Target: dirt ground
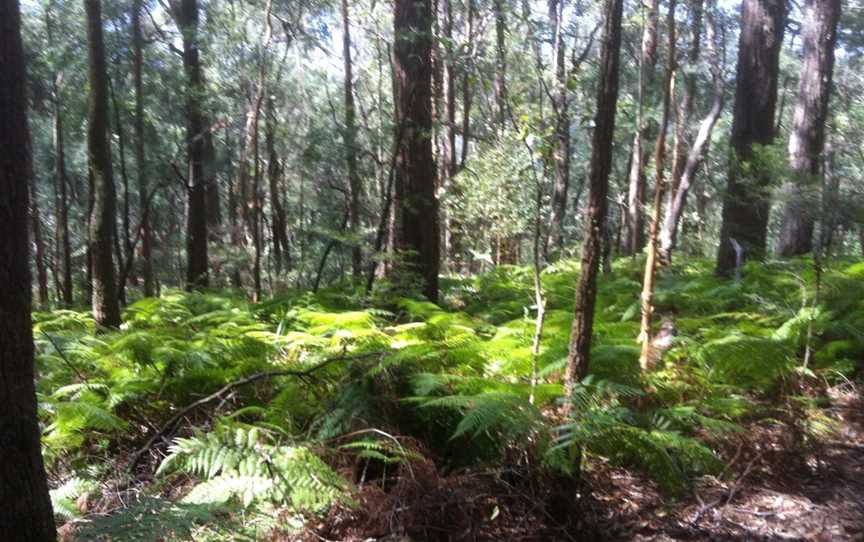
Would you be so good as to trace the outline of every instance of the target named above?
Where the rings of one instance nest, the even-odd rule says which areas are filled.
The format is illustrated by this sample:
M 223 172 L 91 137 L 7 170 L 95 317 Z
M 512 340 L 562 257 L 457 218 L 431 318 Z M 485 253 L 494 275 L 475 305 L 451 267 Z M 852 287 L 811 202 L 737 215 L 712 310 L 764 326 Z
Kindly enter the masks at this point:
M 660 494 L 653 482 L 635 473 L 595 461 L 586 477 L 586 485 L 572 520 L 566 526 L 555 520 L 542 502 L 543 482 L 500 472 L 494 475 L 466 474 L 439 478 L 432 466 L 401 481 L 387 491 L 371 487 L 360 494 L 360 507 L 335 512 L 325 521 L 309 527 L 302 540 L 384 541 L 459 540 L 562 541 L 602 540 L 663 541 L 690 540 L 731 541 L 864 541 L 864 404 L 858 387 L 849 384 L 829 389 L 830 405 L 822 411 L 837 423 L 835 436 L 803 451 L 790 452 L 788 427 L 779 423 L 755 422 L 723 447 L 722 454 L 728 465 L 725 477 L 704 479 L 687 494 L 675 500 Z M 274 536 L 274 540 L 298 540 L 294 537 Z

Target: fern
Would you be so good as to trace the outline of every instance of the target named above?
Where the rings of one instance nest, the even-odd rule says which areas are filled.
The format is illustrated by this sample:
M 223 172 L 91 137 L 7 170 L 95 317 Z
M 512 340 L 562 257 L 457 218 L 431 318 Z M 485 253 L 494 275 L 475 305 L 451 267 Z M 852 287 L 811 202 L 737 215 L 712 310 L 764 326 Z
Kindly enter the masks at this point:
M 258 500 L 290 505 L 296 509 L 320 512 L 336 502 L 344 499 L 347 483 L 306 447 L 281 445 L 269 439 L 269 433 L 258 428 L 225 422 L 209 433 L 197 432 L 192 438 L 177 438 L 157 471 L 157 476 L 177 471 L 193 474 L 204 480 L 187 497 L 188 502 L 223 502 L 236 497 L 247 507 Z

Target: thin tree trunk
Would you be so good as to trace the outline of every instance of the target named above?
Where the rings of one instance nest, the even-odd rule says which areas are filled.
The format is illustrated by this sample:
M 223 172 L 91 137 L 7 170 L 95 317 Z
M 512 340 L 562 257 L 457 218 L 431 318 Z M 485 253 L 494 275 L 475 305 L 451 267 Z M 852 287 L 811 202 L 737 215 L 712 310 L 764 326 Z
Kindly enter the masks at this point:
M 208 129 L 202 107 L 202 100 L 204 92 L 203 78 L 198 49 L 199 11 L 197 0 L 178 0 L 174 8 L 175 16 L 183 38 L 183 62 L 186 81 L 186 136 L 188 171 L 187 180 L 187 217 L 186 240 L 187 258 L 186 287 L 190 290 L 206 288 L 209 283 L 207 211 L 206 207 L 206 180 L 204 174 L 205 145 L 204 132 Z
M 731 152 L 726 193 L 724 197 L 716 273 L 721 276 L 732 276 L 737 267 L 739 246 L 745 259 L 760 259 L 765 255 L 770 207 L 770 196 L 767 189 L 773 174 L 765 160 L 754 160 L 754 145 L 768 146 L 773 142 L 775 134 L 774 127 L 779 67 L 779 55 L 782 44 L 786 18 L 786 0 L 744 0 L 742 7 L 738 62 L 736 77 L 736 90 L 730 146 Z
M 646 119 L 645 108 L 646 104 L 651 102 L 652 88 L 655 75 L 657 47 L 658 10 L 659 0 L 647 0 L 647 4 L 643 4 L 643 28 L 641 46 L 637 114 L 628 177 L 628 191 L 626 225 L 626 239 L 624 244 L 625 254 L 634 255 L 641 251 L 645 243 L 644 220 L 644 204 L 646 189 L 645 166 L 649 156 L 644 143 L 650 136 L 651 131 L 650 124 Z
M 37 280 L 37 299 L 38 307 L 42 310 L 47 310 L 49 303 L 49 299 L 48 280 L 45 261 L 46 260 L 45 245 L 42 233 L 42 228 L 41 217 L 38 202 L 38 195 L 36 191 L 35 176 L 31 173 L 29 174 L 31 195 L 30 196 L 30 211 L 31 227 L 35 251 L 34 255 Z
M 671 206 L 672 200 L 679 187 L 686 166 L 688 141 L 691 133 L 690 124 L 697 95 L 697 78 L 696 73 L 701 53 L 701 44 L 703 20 L 703 10 L 704 0 L 690 0 L 689 5 L 690 18 L 689 25 L 689 46 L 687 56 L 687 67 L 682 72 L 684 83 L 684 92 L 680 103 L 675 110 L 675 127 L 672 160 L 672 171 L 669 188 L 666 192 L 667 202 L 667 211 Z
M 711 135 L 723 109 L 725 98 L 722 59 L 722 39 L 718 35 L 715 17 L 716 5 L 712 2 L 711 8 L 706 15 L 706 30 L 708 34 L 708 45 L 711 58 L 711 69 L 713 84 L 713 93 L 711 109 L 701 122 L 699 129 L 691 146 L 677 186 L 670 190 L 670 202 L 666 210 L 660 236 L 660 259 L 665 263 L 671 262 L 672 251 L 677 245 L 677 238 L 681 220 L 689 191 L 696 179 L 696 174 L 703 161 L 710 143 Z M 700 218 L 704 213 L 704 209 L 700 208 L 699 212 Z
M 495 17 L 495 35 L 496 39 L 495 58 L 495 98 L 499 137 L 502 137 L 505 131 L 508 117 L 508 110 L 507 105 L 508 101 L 506 80 L 507 66 L 506 36 L 507 30 L 507 8 L 505 0 L 494 0 L 493 5 Z
M 466 56 L 463 76 L 462 81 L 462 143 L 458 169 L 461 170 L 465 168 L 471 136 L 470 132 L 471 128 L 472 88 L 471 81 L 471 77 L 473 69 L 475 22 L 475 13 L 476 11 L 475 0 L 466 0 L 467 4 L 467 15 L 465 25 L 465 30 L 467 42 L 465 44 L 465 52 Z
M 786 185 L 783 191 L 787 197 L 784 208 L 778 252 L 783 256 L 793 256 L 808 253 L 813 247 L 813 236 L 815 217 L 811 210 L 819 207 L 818 199 L 808 192 L 818 191 L 822 162 L 822 154 L 825 141 L 825 128 L 832 83 L 837 27 L 841 10 L 841 0 L 806 0 L 802 27 L 804 60 L 801 69 L 798 93 L 788 147 L 789 160 L 794 180 Z
M 60 276 L 60 300 L 63 306 L 69 308 L 73 303 L 73 290 L 71 256 L 71 249 L 68 214 L 69 207 L 68 188 L 68 180 L 66 175 L 64 142 L 60 100 L 59 85 L 55 78 L 54 97 L 54 137 L 55 159 L 54 164 L 55 170 L 56 222 L 55 238 L 56 248 L 56 260 L 55 265 Z
M 92 181 L 93 203 L 90 222 L 90 257 L 92 268 L 92 307 L 94 319 L 99 327 L 110 328 L 119 327 L 121 319 L 117 295 L 116 272 L 113 259 L 114 235 L 116 224 L 116 195 L 113 179 L 110 147 L 108 141 L 108 85 L 102 29 L 101 5 L 99 0 L 85 0 L 89 54 L 89 69 L 90 89 L 87 133 L 90 177 Z
M 150 217 L 144 215 L 144 206 L 147 201 L 147 167 L 145 149 L 143 79 L 143 46 L 144 42 L 141 24 L 141 17 L 143 9 L 142 0 L 133 0 L 132 11 L 133 81 L 135 95 L 135 120 L 134 124 L 135 150 L 135 157 L 138 177 L 137 185 L 139 208 L 142 213 L 141 224 L 142 233 L 141 238 L 142 243 L 140 256 L 141 264 L 141 273 L 143 280 L 143 292 L 145 297 L 152 297 L 155 293 L 152 258 L 152 246 L 153 242 Z
M 341 6 L 343 29 L 344 98 L 345 114 L 344 140 L 345 150 L 345 156 L 350 190 L 349 215 L 350 230 L 353 236 L 351 249 L 352 267 L 352 275 L 355 281 L 360 281 L 362 274 L 362 249 L 360 245 L 360 238 L 362 230 L 361 213 L 363 195 L 362 184 L 357 167 L 356 116 L 354 98 L 349 9 L 348 0 L 341 0 Z
M 290 248 L 287 233 L 287 221 L 279 183 L 282 171 L 275 147 L 275 137 L 276 115 L 275 106 L 272 99 L 268 99 L 265 123 L 265 144 L 268 157 L 268 180 L 270 196 L 271 214 L 271 226 L 274 250 L 273 254 L 277 276 L 290 265 Z
M 612 162 L 612 150 L 618 94 L 619 65 L 623 0 L 606 0 L 604 4 L 604 28 L 594 129 L 592 136 L 592 151 L 590 164 L 589 193 L 585 221 L 585 238 L 582 246 L 581 269 L 576 293 L 574 313 L 564 380 L 566 399 L 571 397 L 577 383 L 589 373 L 590 351 L 597 291 L 597 277 L 602 256 L 602 243 L 608 204 L 607 200 Z M 573 405 L 567 400 L 565 409 L 569 414 Z
M 565 0 L 548 0 L 549 16 L 553 34 L 553 50 L 555 70 L 555 88 L 552 105 L 555 117 L 553 159 L 554 157 L 554 176 L 550 219 L 547 236 L 544 243 L 544 256 L 548 261 L 563 248 L 563 224 L 565 219 L 570 175 L 570 121 L 567 84 L 566 49 L 563 33 L 563 11 Z
M 120 162 L 120 174 L 123 191 L 123 201 L 121 221 L 123 231 L 122 244 L 122 250 L 119 245 L 121 240 L 115 229 L 115 245 L 119 268 L 124 269 L 128 261 L 131 270 L 131 263 L 134 258 L 130 230 L 130 194 L 125 155 L 125 134 L 121 120 L 119 106 L 114 87 L 109 78 L 109 90 L 115 122 L 115 132 L 118 138 L 118 147 Z M 118 279 L 117 294 L 121 305 L 126 305 L 126 275 Z
M 402 271 L 421 276 L 423 294 L 434 303 L 438 301 L 438 274 L 440 262 L 438 203 L 435 191 L 435 166 L 431 143 L 432 121 L 430 108 L 432 75 L 431 56 L 431 28 L 432 16 L 430 0 L 396 0 L 394 14 L 394 47 L 397 113 L 400 127 L 404 124 L 404 135 L 401 139 L 396 161 L 396 204 L 397 228 L 395 246 L 400 253 Z
M 637 340 L 641 343 L 641 351 L 639 360 L 641 371 L 647 371 L 651 355 L 653 304 L 654 288 L 658 248 L 658 235 L 665 184 L 666 135 L 670 116 L 671 101 L 674 90 L 676 63 L 676 37 L 675 18 L 676 0 L 669 0 L 667 20 L 667 32 L 668 38 L 667 51 L 668 57 L 664 85 L 662 116 L 655 147 L 655 172 L 654 205 L 650 226 L 641 300 L 641 317 L 640 332 Z

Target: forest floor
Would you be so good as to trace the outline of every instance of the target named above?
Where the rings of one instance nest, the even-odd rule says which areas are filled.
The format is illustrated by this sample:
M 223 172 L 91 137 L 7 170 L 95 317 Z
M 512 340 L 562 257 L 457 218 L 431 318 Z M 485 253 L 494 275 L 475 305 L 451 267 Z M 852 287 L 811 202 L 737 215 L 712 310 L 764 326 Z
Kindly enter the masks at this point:
M 299 291 L 254 305 L 232 292 L 180 293 L 138 300 L 126 309 L 124 329 L 95 336 L 88 310 L 36 314 L 40 407 L 46 426 L 43 441 L 64 542 L 225 542 L 593 541 L 749 540 L 758 541 L 864 541 L 864 262 L 837 261 L 826 273 L 819 310 L 807 308 L 810 266 L 803 261 L 751 265 L 743 280 L 730 283 L 712 277 L 710 262 L 688 261 L 661 273 L 656 299 L 658 313 L 677 327 L 674 341 L 650 372 L 640 373 L 637 356 L 639 262 L 621 261 L 600 286 L 591 374 L 573 394 L 577 414 L 561 416 L 559 380 L 568 347 L 576 266 L 566 261 L 542 275 L 548 310 L 538 359 L 531 354 L 534 324 L 524 300 L 534 298 L 529 269 L 509 266 L 483 275 L 449 280 L 441 306 L 382 293 L 378 305 L 336 288 L 313 295 Z M 544 380 L 534 395 L 527 377 L 535 360 Z M 568 475 L 580 450 L 582 480 Z M 805 368 L 801 355 L 811 334 L 813 354 Z
M 660 495 L 648 480 L 621 469 L 604 469 L 591 479 L 597 515 L 605 524 L 609 539 L 648 541 L 687 540 L 808 541 L 864 541 L 864 405 L 859 388 L 849 383 L 828 390 L 832 403 L 824 411 L 838 423 L 835 438 L 807 451 L 790 451 L 789 435 L 782 432 L 779 425 L 756 424 L 749 426 L 735 449 L 727 448 L 730 476 L 728 481 L 715 480 L 697 488 L 686 498 L 678 502 L 672 502 Z
M 675 500 L 663 494 L 652 480 L 637 472 L 612 465 L 595 457 L 584 477 L 588 494 L 582 496 L 572 524 L 566 527 L 554 521 L 528 492 L 521 493 L 501 478 L 489 483 L 478 483 L 479 475 L 460 475 L 436 480 L 428 493 L 410 495 L 382 503 L 376 490 L 365 492 L 367 508 L 359 512 L 346 510 L 332 514 L 327 521 L 306 528 L 302 541 L 426 540 L 414 537 L 371 536 L 396 520 L 399 530 L 439 531 L 441 540 L 575 541 L 594 540 L 657 542 L 687 540 L 777 542 L 782 541 L 864 541 L 864 399 L 861 394 L 861 385 L 850 382 L 827 389 L 830 404 L 823 411 L 834 423 L 835 437 L 808 449 L 794 449 L 785 425 L 764 419 L 754 421 L 736 441 L 723 445 L 727 468 L 722 479 L 707 476 L 687 494 Z M 296 535 L 274 536 L 277 541 L 297 540 Z M 494 487 L 511 489 L 506 495 L 495 495 Z

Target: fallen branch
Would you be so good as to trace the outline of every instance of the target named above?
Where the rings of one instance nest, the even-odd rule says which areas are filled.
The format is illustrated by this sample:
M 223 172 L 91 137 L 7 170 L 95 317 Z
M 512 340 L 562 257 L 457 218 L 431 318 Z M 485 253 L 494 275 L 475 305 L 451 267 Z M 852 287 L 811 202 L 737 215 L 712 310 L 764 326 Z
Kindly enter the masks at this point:
M 698 523 L 702 517 L 706 512 L 719 505 L 721 507 L 728 505 L 733 500 L 736 493 L 744 479 L 748 476 L 757 460 L 761 458 L 762 454 L 758 453 L 746 466 L 742 473 L 732 484 L 726 494 L 712 501 L 707 504 L 703 504 L 697 512 L 693 520 L 689 521 L 691 525 L 698 528 Z
M 176 413 L 155 433 L 148 439 L 146 443 L 131 456 L 126 470 L 127 474 L 131 474 L 143 457 L 153 446 L 159 440 L 169 433 L 180 420 L 195 409 L 221 398 L 225 393 L 245 385 L 259 381 L 284 376 L 306 377 L 337 361 L 341 361 L 361 359 L 382 355 L 384 353 L 375 351 L 346 356 L 339 356 L 326 359 L 316 365 L 303 370 L 279 370 L 257 373 L 225 385 L 217 391 L 188 405 Z

